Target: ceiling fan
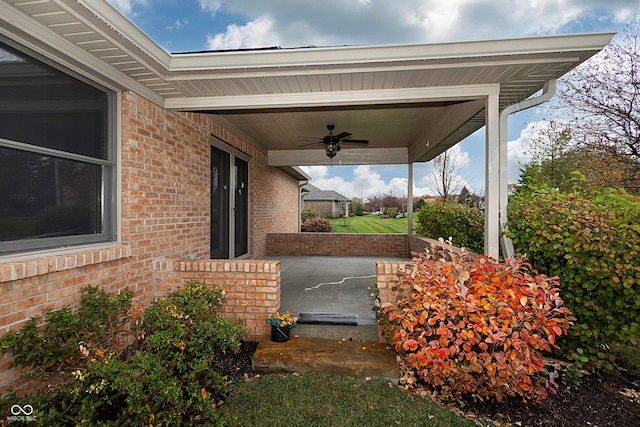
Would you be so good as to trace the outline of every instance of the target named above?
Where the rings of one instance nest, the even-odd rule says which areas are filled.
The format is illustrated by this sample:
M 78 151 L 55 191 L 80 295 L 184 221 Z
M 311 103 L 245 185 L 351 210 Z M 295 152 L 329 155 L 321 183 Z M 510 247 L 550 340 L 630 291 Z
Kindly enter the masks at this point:
M 341 148 L 340 147 L 340 143 L 352 143 L 367 144 L 369 140 L 353 139 L 347 138 L 353 134 L 346 132 L 342 132 L 336 135 L 333 134 L 333 130 L 335 129 L 335 124 L 328 124 L 327 129 L 329 130 L 329 134 L 321 138 L 316 138 L 320 141 L 309 144 L 302 146 L 304 147 L 314 145 L 318 143 L 322 143 L 324 145 L 326 153 L 329 158 L 333 158 Z

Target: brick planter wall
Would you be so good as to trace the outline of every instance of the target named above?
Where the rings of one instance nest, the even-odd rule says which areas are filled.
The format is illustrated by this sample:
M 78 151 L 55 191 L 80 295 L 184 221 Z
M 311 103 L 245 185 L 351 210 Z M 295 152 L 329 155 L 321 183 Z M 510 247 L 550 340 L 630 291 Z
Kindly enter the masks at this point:
M 225 292 L 224 302 L 221 311 L 225 316 L 231 319 L 243 319 L 248 338 L 256 339 L 269 333 L 271 328 L 267 323 L 267 318 L 270 313 L 275 313 L 280 307 L 281 280 L 280 275 L 280 261 L 246 260 L 204 260 L 202 261 L 161 261 L 156 264 L 155 280 L 156 288 L 156 296 L 160 297 L 180 288 L 187 282 L 193 280 L 198 280 L 209 286 L 220 286 Z
M 401 262 L 395 261 L 391 262 L 387 261 L 378 261 L 376 264 L 376 284 L 378 289 L 380 304 L 391 303 L 396 303 L 398 296 L 398 292 L 397 285 L 407 271 L 406 262 Z M 383 329 L 380 325 L 378 329 L 379 335 L 379 339 L 382 341 L 386 341 L 383 335 Z

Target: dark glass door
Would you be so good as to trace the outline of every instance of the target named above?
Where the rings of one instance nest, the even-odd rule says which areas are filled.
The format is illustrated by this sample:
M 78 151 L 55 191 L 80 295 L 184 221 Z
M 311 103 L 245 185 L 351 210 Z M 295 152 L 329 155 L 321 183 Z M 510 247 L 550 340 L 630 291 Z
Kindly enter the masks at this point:
M 229 219 L 230 183 L 230 154 L 212 146 L 211 149 L 211 248 L 210 257 L 213 259 L 229 259 L 229 237 L 230 223 Z
M 248 170 L 248 162 L 247 162 L 235 156 L 235 181 L 234 222 L 234 233 L 235 237 L 234 248 L 234 257 L 239 257 L 248 253 L 248 204 L 249 196 L 248 179 L 249 175 Z

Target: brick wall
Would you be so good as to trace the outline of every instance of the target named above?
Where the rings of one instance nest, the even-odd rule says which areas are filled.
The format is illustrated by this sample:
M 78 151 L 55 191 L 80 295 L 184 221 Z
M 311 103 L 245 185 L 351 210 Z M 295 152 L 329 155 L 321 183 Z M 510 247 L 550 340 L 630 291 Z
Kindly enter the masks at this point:
M 18 330 L 32 317 L 37 317 L 48 309 L 58 309 L 66 305 L 75 305 L 79 300 L 80 289 L 89 285 L 100 286 L 111 292 L 116 292 L 128 285 L 134 290 L 135 285 L 130 283 L 128 262 L 131 252 L 129 247 L 122 246 L 115 248 L 95 250 L 33 258 L 27 261 L 17 260 L 0 264 L 0 292 L 2 296 L 0 304 L 0 336 L 10 330 Z M 0 359 L 0 394 L 4 393 L 7 385 L 13 383 L 20 383 L 22 371 L 8 368 L 12 360 L 7 354 Z
M 296 233 L 298 229 L 299 217 L 299 188 L 297 183 L 278 170 L 267 166 L 265 157 L 264 162 L 255 162 L 252 166 L 252 197 L 250 229 L 250 245 L 252 249 L 250 254 L 252 258 L 258 258 L 267 255 L 267 234 L 272 233 Z
M 326 218 L 334 218 L 334 203 L 331 201 L 307 200 L 304 200 L 304 208 L 311 208 L 315 209 L 319 217 Z
M 307 232 L 305 233 L 272 233 L 268 235 L 268 255 L 325 255 L 348 256 L 373 256 L 396 257 L 409 257 L 409 251 L 408 234 L 367 234 L 345 233 L 323 233 Z
M 204 260 L 202 261 L 165 261 L 157 263 L 155 280 L 157 296 L 161 296 L 178 289 L 188 281 L 193 280 L 198 280 L 209 286 L 219 286 L 223 288 L 226 294 L 224 304 L 221 308 L 221 312 L 230 319 L 243 319 L 248 338 L 256 338 L 268 334 L 270 330 L 267 320 L 269 314 L 274 313 L 280 309 L 280 261 L 242 260 Z
M 396 303 L 398 296 L 398 292 L 397 285 L 407 271 L 406 262 L 398 262 L 380 261 L 376 263 L 376 285 L 378 289 L 380 304 L 382 305 L 386 303 Z M 385 341 L 383 334 L 383 328 L 380 326 L 378 327 L 380 341 Z
M 268 232 L 296 232 L 298 222 L 298 183 L 278 170 L 266 166 L 266 156 L 220 126 L 205 115 L 167 111 L 132 92 L 123 92 L 121 98 L 122 121 L 121 136 L 121 232 L 120 243 L 99 245 L 88 248 L 71 248 L 34 255 L 15 256 L 0 258 L 0 337 L 10 330 L 18 330 L 31 317 L 35 317 L 48 310 L 79 302 L 79 290 L 88 285 L 96 285 L 115 293 L 127 287 L 133 291 L 137 303 L 147 305 L 160 293 L 153 278 L 158 263 L 189 259 L 202 260 L 209 258 L 210 220 L 210 146 L 212 135 L 249 156 L 251 176 L 250 211 L 250 255 L 254 258 L 266 255 L 266 237 Z M 18 371 L 7 369 L 11 359 L 5 357 L 0 362 L 0 393 L 17 384 Z M 257 275 L 252 278 L 243 278 L 248 286 L 259 288 L 262 280 L 273 282 L 271 277 Z M 179 269 L 165 269 L 162 285 L 172 273 L 176 273 L 172 286 L 187 276 Z M 246 302 L 247 310 L 234 313 L 249 316 L 255 332 L 260 331 L 257 318 Z M 237 296 L 251 298 L 263 296 L 261 292 L 233 292 Z M 279 304 L 279 297 L 267 304 Z M 232 281 L 224 281 L 225 285 L 237 285 Z M 235 306 L 243 306 L 235 300 Z

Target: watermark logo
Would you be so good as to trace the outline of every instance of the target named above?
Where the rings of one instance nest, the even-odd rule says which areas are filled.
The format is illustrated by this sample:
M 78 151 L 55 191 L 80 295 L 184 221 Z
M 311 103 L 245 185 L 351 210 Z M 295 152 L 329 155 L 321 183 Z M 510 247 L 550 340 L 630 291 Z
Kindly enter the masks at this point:
M 29 404 L 25 405 L 19 405 L 15 404 L 11 406 L 10 411 L 12 415 L 8 417 L 10 421 L 20 421 L 24 422 L 31 421 L 36 421 L 36 416 L 32 415 L 35 409 Z

